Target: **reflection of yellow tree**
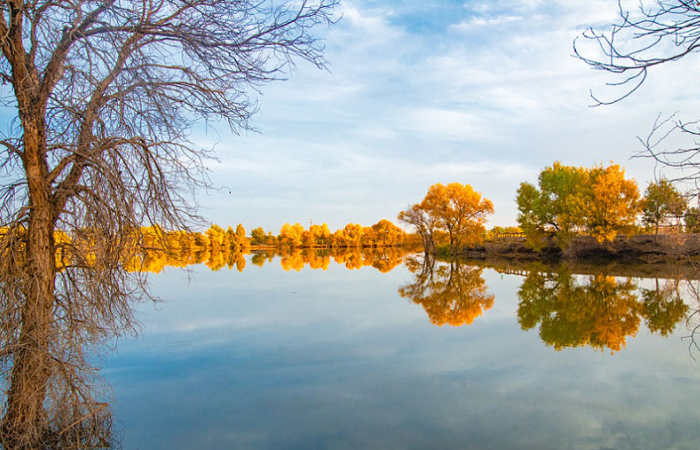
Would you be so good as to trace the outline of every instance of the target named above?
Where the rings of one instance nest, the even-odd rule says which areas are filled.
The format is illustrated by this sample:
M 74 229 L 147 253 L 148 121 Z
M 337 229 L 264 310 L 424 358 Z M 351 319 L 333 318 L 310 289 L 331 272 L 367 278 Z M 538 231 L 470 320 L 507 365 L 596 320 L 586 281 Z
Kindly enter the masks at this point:
M 298 272 L 302 270 L 307 264 L 312 269 L 320 269 L 325 271 L 329 267 L 330 261 L 330 257 L 327 251 L 310 249 L 285 249 L 280 252 L 282 268 L 286 271 L 294 270 Z
M 310 248 L 299 249 L 291 247 L 285 247 L 277 249 L 254 250 L 250 261 L 257 266 L 262 266 L 267 262 L 272 262 L 276 256 L 280 256 L 282 268 L 286 271 L 300 271 L 307 265 L 312 269 L 328 270 L 332 257 L 337 264 L 343 265 L 350 270 L 371 266 L 383 273 L 393 270 L 397 265 L 401 264 L 406 253 L 405 249 L 394 247 L 366 248 L 338 248 L 334 249 Z
M 234 266 L 240 271 L 244 268 L 246 263 L 243 255 L 247 253 L 249 248 L 249 243 L 246 237 L 244 228 L 239 224 L 235 231 L 229 226 L 227 231 L 217 225 L 213 225 L 203 233 L 177 230 L 171 231 L 165 231 L 156 226 L 141 229 L 141 237 L 142 245 L 145 250 L 142 254 L 130 258 L 125 264 L 127 270 L 159 273 L 167 266 L 178 267 L 184 267 L 194 264 L 204 264 L 212 270 L 217 271 L 227 266 L 231 270 Z
M 487 292 L 487 286 L 482 276 L 483 269 L 459 264 L 456 260 L 449 263 L 439 262 L 435 263 L 429 258 L 423 259 L 422 263 L 416 258 L 410 258 L 406 264 L 408 268 L 415 276 L 414 282 L 399 288 L 399 294 L 422 306 L 428 315 L 431 323 L 440 326 L 447 324 L 452 326 L 469 325 L 486 310 L 492 308 L 495 297 Z
M 607 348 L 613 352 L 619 351 L 626 346 L 626 337 L 636 335 L 643 317 L 650 331 L 667 335 L 684 316 L 687 310 L 674 288 L 666 288 L 651 290 L 641 289 L 642 302 L 637 295 L 637 285 L 632 279 L 620 280 L 604 275 L 588 276 L 585 283 L 581 283 L 564 267 L 559 273 L 555 274 L 534 270 L 525 279 L 518 293 L 519 298 L 518 319 L 522 328 L 526 330 L 538 326 L 541 339 L 558 350 L 568 347 L 588 346 L 602 350 Z

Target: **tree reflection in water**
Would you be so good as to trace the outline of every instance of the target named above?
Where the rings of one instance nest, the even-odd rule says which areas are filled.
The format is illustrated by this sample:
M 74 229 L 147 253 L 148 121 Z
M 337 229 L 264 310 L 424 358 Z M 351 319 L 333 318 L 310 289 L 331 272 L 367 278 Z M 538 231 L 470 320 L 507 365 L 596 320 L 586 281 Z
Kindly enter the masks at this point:
M 251 262 L 258 267 L 274 260 L 276 256 L 280 256 L 280 264 L 285 271 L 300 271 L 307 266 L 312 269 L 328 270 L 332 258 L 337 264 L 344 265 L 347 269 L 354 270 L 366 267 L 373 267 L 383 273 L 387 273 L 402 263 L 408 251 L 398 247 L 357 248 L 320 249 L 308 248 L 258 250 L 252 251 Z
M 636 335 L 643 317 L 650 332 L 666 336 L 685 318 L 688 311 L 679 294 L 679 282 L 668 281 L 662 286 L 657 279 L 656 289 L 639 289 L 633 278 L 619 279 L 601 274 L 575 277 L 564 265 L 556 274 L 535 268 L 529 272 L 519 290 L 518 320 L 523 330 L 529 330 L 539 325 L 539 335 L 544 342 L 558 350 L 569 347 L 589 346 L 601 350 L 608 349 L 612 352 L 620 351 L 626 344 L 626 337 Z
M 483 269 L 478 267 L 463 265 L 457 259 L 449 262 L 436 262 L 429 254 L 422 257 L 407 258 L 406 266 L 415 276 L 413 283 L 400 287 L 398 292 L 403 298 L 408 298 L 425 309 L 431 323 L 440 326 L 447 324 L 453 326 L 469 325 L 486 310 L 490 309 L 494 303 L 494 295 L 488 293 L 488 288 L 482 276 Z

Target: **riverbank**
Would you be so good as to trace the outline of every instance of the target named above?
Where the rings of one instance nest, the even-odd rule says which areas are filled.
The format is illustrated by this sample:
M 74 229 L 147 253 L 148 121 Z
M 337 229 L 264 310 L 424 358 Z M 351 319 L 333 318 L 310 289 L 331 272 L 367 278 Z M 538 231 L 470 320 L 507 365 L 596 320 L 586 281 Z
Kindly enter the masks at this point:
M 551 262 L 562 261 L 585 261 L 631 263 L 700 262 L 700 234 L 678 234 L 654 236 L 650 235 L 618 236 L 613 242 L 598 243 L 592 236 L 575 236 L 565 249 L 561 249 L 553 239 L 549 239 L 546 246 L 539 252 L 535 252 L 525 246 L 525 237 L 503 237 L 490 240 L 461 252 L 462 257 L 479 260 L 496 259 Z

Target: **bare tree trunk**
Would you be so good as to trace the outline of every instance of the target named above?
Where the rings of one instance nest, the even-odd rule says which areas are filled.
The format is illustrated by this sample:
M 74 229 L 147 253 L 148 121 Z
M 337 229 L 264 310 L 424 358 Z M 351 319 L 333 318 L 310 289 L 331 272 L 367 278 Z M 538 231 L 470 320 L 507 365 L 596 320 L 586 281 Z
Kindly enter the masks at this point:
M 56 269 L 54 251 L 54 215 L 49 188 L 43 175 L 42 152 L 43 143 L 40 139 L 41 132 L 32 133 L 25 133 L 25 165 L 32 206 L 29 217 L 23 290 L 25 298 L 21 313 L 22 325 L 18 340 L 18 348 L 15 354 L 7 400 L 6 412 L 2 425 L 2 439 L 5 449 L 22 449 L 37 448 L 46 421 L 44 405 L 49 381 L 52 374 L 52 362 L 49 351 L 51 326 L 53 313 Z

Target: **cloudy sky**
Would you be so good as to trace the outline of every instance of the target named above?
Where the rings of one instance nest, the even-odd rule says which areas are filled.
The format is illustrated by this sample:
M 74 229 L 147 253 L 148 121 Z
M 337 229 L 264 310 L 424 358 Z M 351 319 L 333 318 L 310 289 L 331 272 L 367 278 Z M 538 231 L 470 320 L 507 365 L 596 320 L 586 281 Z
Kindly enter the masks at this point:
M 222 189 L 200 197 L 202 215 L 220 225 L 243 223 L 247 230 L 260 226 L 276 233 L 284 223 L 327 223 L 332 230 L 351 222 L 370 225 L 384 218 L 395 221 L 397 212 L 422 199 L 431 183 L 465 182 L 493 201 L 496 211 L 488 225 L 516 225 L 515 191 L 521 181 L 535 182 L 541 169 L 557 160 L 573 165 L 620 163 L 643 189 L 654 174 L 653 162 L 630 158 L 642 149 L 636 136 L 647 136 L 658 114 L 694 118 L 698 92 L 684 89 L 688 83 L 696 84 L 699 65 L 696 57 L 654 70 L 643 88 L 626 101 L 610 106 L 592 108 L 591 90 L 603 98 L 613 98 L 616 93 L 605 86 L 616 78 L 595 70 L 573 57 L 573 41 L 589 26 L 604 30 L 617 18 L 617 0 L 523 0 L 512 3 L 476 0 L 343 0 L 338 12 L 343 18 L 333 27 L 316 31 L 325 41 L 329 70 L 324 72 L 302 62 L 287 81 L 265 85 L 259 100 L 260 110 L 251 124 L 261 132 L 234 136 L 226 129 L 198 131 L 197 142 L 215 148 L 219 162 L 210 165 L 213 182 Z

